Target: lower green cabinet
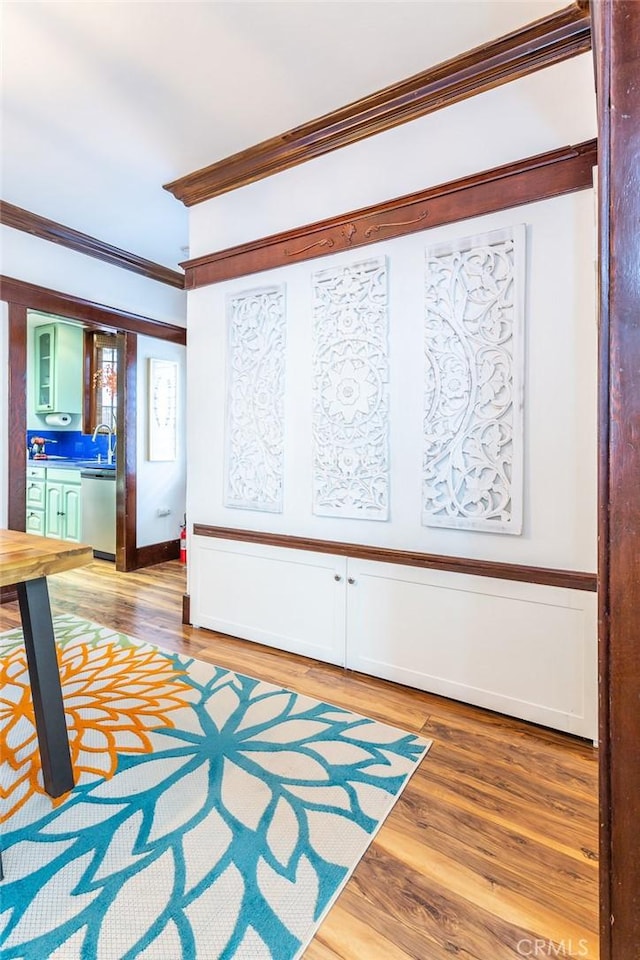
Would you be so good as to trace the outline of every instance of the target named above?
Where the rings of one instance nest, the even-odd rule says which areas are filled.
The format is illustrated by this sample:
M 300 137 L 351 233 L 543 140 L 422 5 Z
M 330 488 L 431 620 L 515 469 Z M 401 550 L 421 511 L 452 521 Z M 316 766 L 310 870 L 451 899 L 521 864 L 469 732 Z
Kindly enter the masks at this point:
M 44 536 L 45 518 L 45 511 L 34 509 L 28 507 L 26 514 L 26 532 Z
M 81 542 L 81 486 L 80 471 L 49 468 L 40 468 L 42 479 L 27 475 L 27 497 L 26 528 L 27 532 L 64 540 L 76 542 Z
M 42 467 L 27 466 L 26 507 L 26 521 L 25 528 L 27 532 L 43 536 L 45 532 L 45 508 L 46 486 L 46 469 Z

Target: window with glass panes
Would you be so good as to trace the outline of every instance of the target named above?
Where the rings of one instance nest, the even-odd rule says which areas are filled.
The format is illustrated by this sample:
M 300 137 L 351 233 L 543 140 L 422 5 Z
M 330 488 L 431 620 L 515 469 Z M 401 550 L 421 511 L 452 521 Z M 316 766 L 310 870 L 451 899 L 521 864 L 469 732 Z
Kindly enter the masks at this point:
M 89 401 L 85 419 L 85 432 L 91 433 L 98 424 L 108 424 L 115 432 L 117 421 L 117 387 L 118 365 L 117 338 L 116 334 L 87 331 L 85 341 L 85 353 L 86 359 L 85 370 L 88 374 L 87 392 Z

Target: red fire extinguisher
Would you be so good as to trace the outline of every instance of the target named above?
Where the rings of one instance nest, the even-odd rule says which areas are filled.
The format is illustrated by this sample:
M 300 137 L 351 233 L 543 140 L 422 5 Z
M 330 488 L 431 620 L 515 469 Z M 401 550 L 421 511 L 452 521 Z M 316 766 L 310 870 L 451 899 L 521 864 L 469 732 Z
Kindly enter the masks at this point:
M 187 555 L 187 545 L 186 522 L 186 514 L 185 516 L 185 522 L 181 524 L 180 543 L 180 551 L 179 558 L 181 563 L 186 563 Z

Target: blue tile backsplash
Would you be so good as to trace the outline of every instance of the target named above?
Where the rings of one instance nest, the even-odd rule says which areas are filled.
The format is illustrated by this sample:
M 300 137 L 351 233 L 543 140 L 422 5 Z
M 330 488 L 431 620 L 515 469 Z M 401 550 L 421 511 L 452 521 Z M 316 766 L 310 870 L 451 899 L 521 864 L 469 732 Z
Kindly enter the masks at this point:
M 94 443 L 91 439 L 91 435 L 86 435 L 78 431 L 67 431 L 45 430 L 27 430 L 26 443 L 29 458 L 31 455 L 31 445 L 33 437 L 41 437 L 50 442 L 45 444 L 45 452 L 49 455 L 74 459 L 93 459 L 99 454 L 105 459 L 107 455 L 108 437 L 106 433 L 98 434 Z

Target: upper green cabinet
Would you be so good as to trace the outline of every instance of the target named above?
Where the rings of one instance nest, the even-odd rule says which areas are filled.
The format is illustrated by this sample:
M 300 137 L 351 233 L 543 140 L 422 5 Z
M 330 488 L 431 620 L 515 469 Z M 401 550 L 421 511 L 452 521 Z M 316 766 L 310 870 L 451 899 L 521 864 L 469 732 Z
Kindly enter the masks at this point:
M 82 380 L 83 334 L 81 327 L 63 323 L 51 323 L 35 327 L 34 361 L 35 411 L 41 414 L 66 412 L 72 414 L 80 414 L 82 410 Z

